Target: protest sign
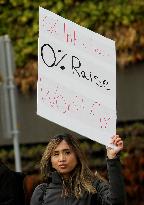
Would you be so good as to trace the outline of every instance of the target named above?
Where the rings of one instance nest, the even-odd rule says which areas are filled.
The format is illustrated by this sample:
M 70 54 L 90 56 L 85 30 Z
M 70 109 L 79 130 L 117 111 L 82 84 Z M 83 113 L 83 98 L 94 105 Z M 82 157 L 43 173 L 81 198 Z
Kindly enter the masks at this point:
M 116 130 L 116 65 L 115 42 L 76 24 L 45 9 L 41 8 L 39 10 L 39 26 L 38 59 L 37 108 L 37 114 L 51 121 L 78 133 L 102 144 L 109 145 L 111 137 L 115 134 Z

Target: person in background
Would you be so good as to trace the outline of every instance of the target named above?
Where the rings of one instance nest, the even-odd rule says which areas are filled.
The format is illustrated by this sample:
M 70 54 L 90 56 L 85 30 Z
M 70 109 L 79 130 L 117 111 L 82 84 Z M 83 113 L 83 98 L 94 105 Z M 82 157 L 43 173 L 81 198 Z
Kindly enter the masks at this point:
M 25 205 L 25 195 L 23 186 L 24 174 L 20 172 L 16 172 L 12 170 L 10 170 L 1 160 L 0 163 L 0 205 Z
M 34 191 L 32 195 L 31 201 L 30 205 L 67 205 L 65 204 L 74 205 L 125 205 L 125 195 L 123 178 L 121 173 L 121 169 L 120 160 L 118 154 L 123 148 L 123 142 L 121 138 L 117 135 L 112 137 L 112 144 L 115 145 L 115 148 L 107 148 L 107 167 L 109 182 L 102 179 L 99 175 L 95 175 L 89 168 L 83 153 L 82 152 L 78 139 L 70 134 L 60 134 L 50 139 L 50 140 L 41 160 L 41 173 L 43 177 L 44 182 L 37 186 Z

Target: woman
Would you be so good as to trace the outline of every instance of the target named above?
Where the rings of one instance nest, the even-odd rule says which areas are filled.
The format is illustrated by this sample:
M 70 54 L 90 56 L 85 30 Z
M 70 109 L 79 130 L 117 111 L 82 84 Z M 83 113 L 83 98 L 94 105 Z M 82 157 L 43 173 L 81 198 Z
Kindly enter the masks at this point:
M 33 193 L 31 200 L 31 205 L 95 205 L 113 205 L 111 204 L 123 205 L 125 200 L 124 187 L 121 171 L 120 161 L 117 155 L 118 152 L 123 149 L 123 142 L 119 136 L 115 135 L 112 139 L 112 144 L 115 145 L 115 149 L 107 148 L 107 164 L 109 179 L 109 183 L 99 177 L 94 175 L 89 169 L 83 154 L 80 148 L 79 143 L 77 138 L 69 134 L 63 134 L 54 137 L 50 140 L 41 160 L 41 172 L 45 181 L 46 182 L 37 186 Z

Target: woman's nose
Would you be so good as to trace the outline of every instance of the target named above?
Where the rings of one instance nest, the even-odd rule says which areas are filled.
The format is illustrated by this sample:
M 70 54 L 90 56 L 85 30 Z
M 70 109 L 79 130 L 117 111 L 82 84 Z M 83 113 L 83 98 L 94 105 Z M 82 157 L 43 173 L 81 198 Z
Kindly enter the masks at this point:
M 64 154 L 60 154 L 59 157 L 59 161 L 65 161 L 66 159 Z

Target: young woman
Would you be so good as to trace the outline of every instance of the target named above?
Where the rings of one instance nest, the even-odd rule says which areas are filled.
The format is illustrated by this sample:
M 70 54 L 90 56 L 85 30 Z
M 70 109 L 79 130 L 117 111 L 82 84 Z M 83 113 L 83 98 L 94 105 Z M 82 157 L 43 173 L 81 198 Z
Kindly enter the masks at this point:
M 121 171 L 120 161 L 117 155 L 118 152 L 123 149 L 123 142 L 121 138 L 117 135 L 113 136 L 112 140 L 112 144 L 116 145 L 115 149 L 107 148 L 107 166 L 109 178 L 109 183 L 97 176 L 92 173 L 88 167 L 87 163 L 81 150 L 79 145 L 80 145 L 77 138 L 69 134 L 63 134 L 51 138 L 41 160 L 41 172 L 45 181 L 46 182 L 37 186 L 34 191 L 31 200 L 31 205 L 115 205 L 124 205 L 125 201 L 124 186 Z

